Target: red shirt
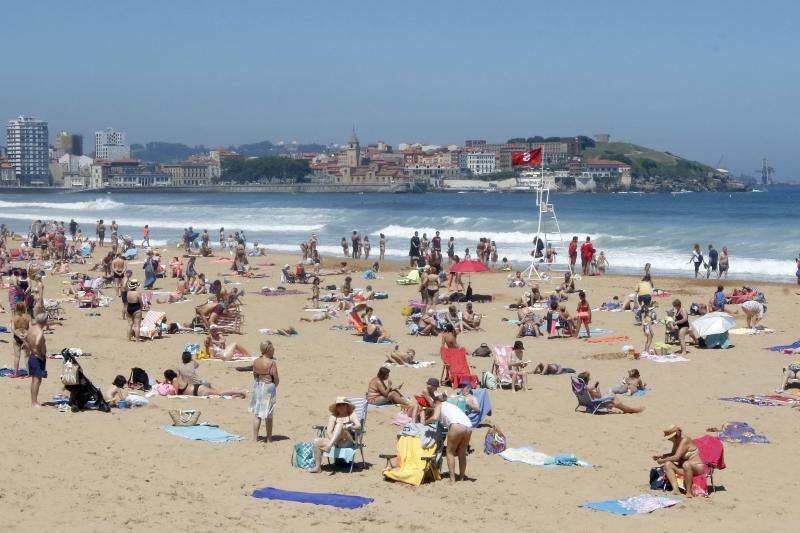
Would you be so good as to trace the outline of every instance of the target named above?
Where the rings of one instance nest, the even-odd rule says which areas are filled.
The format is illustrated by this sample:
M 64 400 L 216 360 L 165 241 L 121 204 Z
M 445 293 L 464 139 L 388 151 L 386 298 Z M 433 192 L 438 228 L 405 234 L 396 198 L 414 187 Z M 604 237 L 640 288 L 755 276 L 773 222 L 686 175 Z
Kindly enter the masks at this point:
M 585 242 L 581 247 L 581 253 L 584 258 L 592 259 L 591 258 L 595 251 L 593 246 L 591 242 Z
M 577 241 L 571 241 L 569 248 L 568 253 L 570 257 L 577 257 Z

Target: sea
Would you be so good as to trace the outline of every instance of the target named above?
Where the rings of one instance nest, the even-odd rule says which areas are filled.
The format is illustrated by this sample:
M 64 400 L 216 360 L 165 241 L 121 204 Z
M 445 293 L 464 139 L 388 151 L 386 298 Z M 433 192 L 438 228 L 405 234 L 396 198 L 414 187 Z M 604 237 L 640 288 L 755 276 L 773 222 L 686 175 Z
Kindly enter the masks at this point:
M 220 226 L 228 232 L 244 230 L 248 241 L 273 251 L 297 253 L 301 241 L 317 233 L 323 256 L 341 256 L 340 240 L 355 231 L 369 236 L 375 256 L 378 251 L 378 237 L 381 232 L 387 237 L 387 258 L 408 258 L 409 240 L 415 230 L 431 238 L 438 229 L 444 242 L 454 236 L 457 254 L 469 247 L 472 253 L 480 236 L 495 240 L 500 257 L 506 257 L 519 269 L 528 265 L 538 218 L 534 194 L 489 192 L 406 194 L 163 193 L 4 193 L 0 193 L 0 222 L 25 235 L 33 219 L 77 221 L 84 233 L 93 237 L 95 221 L 102 218 L 108 224 L 115 219 L 124 234 L 131 234 L 139 243 L 145 223 L 151 227 L 151 241 L 155 246 L 179 242 L 184 229 L 191 226 L 198 232 L 208 228 L 212 242 L 217 242 Z M 657 275 L 694 276 L 689 260 L 695 242 L 706 252 L 708 244 L 729 249 L 731 278 L 794 282 L 800 239 L 798 219 L 800 188 L 774 187 L 762 192 L 730 193 L 634 193 L 550 194 L 564 239 L 577 235 L 582 243 L 587 235 L 608 258 L 610 273 L 639 273 L 648 261 Z

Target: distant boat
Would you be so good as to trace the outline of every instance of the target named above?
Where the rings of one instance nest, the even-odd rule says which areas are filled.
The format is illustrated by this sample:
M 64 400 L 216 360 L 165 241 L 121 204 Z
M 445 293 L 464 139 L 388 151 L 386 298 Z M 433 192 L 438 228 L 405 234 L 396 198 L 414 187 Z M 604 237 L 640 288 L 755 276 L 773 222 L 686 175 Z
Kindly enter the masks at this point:
M 671 192 L 672 195 L 683 194 L 691 193 L 693 191 L 689 191 L 683 189 L 679 191 L 675 191 Z
M 766 190 L 754 189 L 750 192 L 757 193 L 767 192 Z

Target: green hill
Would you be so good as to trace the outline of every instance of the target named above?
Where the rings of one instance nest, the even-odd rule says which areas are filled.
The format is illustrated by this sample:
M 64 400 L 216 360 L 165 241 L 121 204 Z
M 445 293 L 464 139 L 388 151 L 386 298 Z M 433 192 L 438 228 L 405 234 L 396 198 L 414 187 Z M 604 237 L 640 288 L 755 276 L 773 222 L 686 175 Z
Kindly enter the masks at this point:
M 611 159 L 631 164 L 633 176 L 637 178 L 661 177 L 702 179 L 719 173 L 713 168 L 702 163 L 685 159 L 668 152 L 664 152 L 626 142 L 611 142 L 607 143 L 597 143 L 594 147 L 588 148 L 583 151 L 584 158 Z

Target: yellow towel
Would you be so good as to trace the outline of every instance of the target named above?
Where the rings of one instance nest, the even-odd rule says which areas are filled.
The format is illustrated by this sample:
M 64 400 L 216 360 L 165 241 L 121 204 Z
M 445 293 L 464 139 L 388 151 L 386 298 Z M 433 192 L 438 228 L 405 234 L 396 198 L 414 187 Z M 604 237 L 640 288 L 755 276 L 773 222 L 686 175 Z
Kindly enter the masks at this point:
M 387 468 L 382 473 L 386 478 L 418 486 L 420 485 L 424 477 L 425 468 L 427 463 L 423 458 L 432 456 L 435 452 L 435 447 L 427 450 L 423 449 L 419 438 L 414 436 L 402 436 L 398 438 L 397 447 L 397 469 Z M 434 467 L 433 474 L 435 480 L 441 479 L 438 469 Z

